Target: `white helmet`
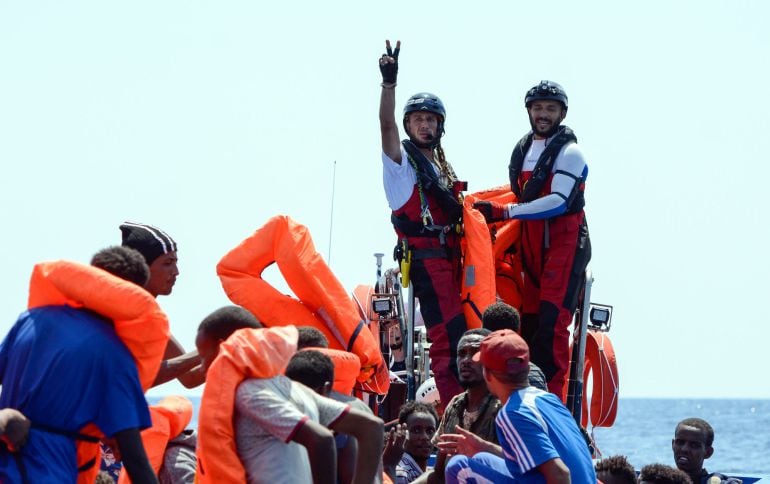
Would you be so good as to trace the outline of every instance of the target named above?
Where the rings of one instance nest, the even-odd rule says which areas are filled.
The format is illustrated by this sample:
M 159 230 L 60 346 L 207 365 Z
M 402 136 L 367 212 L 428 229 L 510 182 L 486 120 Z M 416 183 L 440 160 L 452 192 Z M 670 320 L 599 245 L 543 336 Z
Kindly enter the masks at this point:
M 440 402 L 440 396 L 436 386 L 433 376 L 421 384 L 418 388 L 416 392 L 416 401 L 421 403 L 430 404 L 435 404 Z

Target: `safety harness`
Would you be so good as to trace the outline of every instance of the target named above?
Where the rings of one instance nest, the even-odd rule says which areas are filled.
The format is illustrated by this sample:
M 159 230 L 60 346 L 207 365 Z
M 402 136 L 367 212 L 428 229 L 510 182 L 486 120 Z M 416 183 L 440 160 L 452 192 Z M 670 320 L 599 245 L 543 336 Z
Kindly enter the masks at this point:
M 407 156 L 407 160 L 413 168 L 416 174 L 416 182 L 420 203 L 420 221 L 409 220 L 406 214 L 399 216 L 392 214 L 391 220 L 395 228 L 410 237 L 437 237 L 442 239 L 442 246 L 447 233 L 453 232 L 461 222 L 462 206 L 452 189 L 441 183 L 431 161 L 409 140 L 403 140 L 402 144 Z M 447 217 L 447 225 L 439 225 L 435 223 L 428 203 L 427 194 L 432 197 Z
M 519 179 L 526 154 L 531 146 L 534 138 L 534 133 L 531 131 L 520 140 L 514 148 L 509 166 L 509 177 L 512 190 L 520 202 L 530 202 L 540 197 L 544 186 L 553 169 L 556 158 L 564 146 L 571 143 L 576 143 L 577 139 L 573 131 L 568 126 L 561 126 L 546 147 L 538 160 L 530 178 L 520 188 Z M 577 180 L 566 202 L 567 206 L 566 214 L 578 213 L 585 205 L 584 193 L 581 188 L 584 180 Z M 569 176 L 574 176 L 564 172 L 559 172 Z
M 411 140 L 403 140 L 402 144 L 405 151 L 407 160 L 415 171 L 416 177 L 416 183 L 420 204 L 420 221 L 410 220 L 407 214 L 391 214 L 391 222 L 398 231 L 409 237 L 437 237 L 442 247 L 414 249 L 410 248 L 406 239 L 399 242 L 394 250 L 394 259 L 402 263 L 402 274 L 408 274 L 409 264 L 414 260 L 437 258 L 450 258 L 454 255 L 446 243 L 446 239 L 449 234 L 459 233 L 462 225 L 462 206 L 453 189 L 446 186 L 441 182 L 431 162 Z M 446 225 L 435 224 L 428 201 L 428 195 L 435 200 L 438 206 L 446 216 Z M 458 182 L 461 187 L 465 183 Z

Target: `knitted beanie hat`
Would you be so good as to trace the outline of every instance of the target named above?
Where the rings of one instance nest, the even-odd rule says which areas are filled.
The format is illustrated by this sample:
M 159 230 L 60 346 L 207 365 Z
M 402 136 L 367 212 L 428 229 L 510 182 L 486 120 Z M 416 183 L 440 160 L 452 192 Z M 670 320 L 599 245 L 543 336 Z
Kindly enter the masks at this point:
M 144 257 L 148 265 L 162 255 L 177 251 L 177 244 L 169 235 L 156 227 L 146 224 L 131 222 L 124 222 L 120 227 L 122 234 L 122 245 L 132 248 L 140 252 Z

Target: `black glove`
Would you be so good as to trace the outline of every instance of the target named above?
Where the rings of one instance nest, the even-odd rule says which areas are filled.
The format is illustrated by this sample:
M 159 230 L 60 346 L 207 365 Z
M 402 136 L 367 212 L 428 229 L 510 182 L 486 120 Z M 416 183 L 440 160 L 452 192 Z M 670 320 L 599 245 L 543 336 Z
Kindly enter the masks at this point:
M 400 48 L 400 41 L 398 42 L 394 52 L 391 48 L 390 42 L 386 40 L 386 54 L 383 54 L 380 60 L 380 64 L 379 64 L 384 84 L 395 84 L 397 81 L 398 63 L 398 59 Z M 392 58 L 393 62 L 389 62 Z
M 507 210 L 507 206 L 496 202 L 484 201 L 478 201 L 473 204 L 473 208 L 482 213 L 488 223 L 506 220 L 508 212 Z

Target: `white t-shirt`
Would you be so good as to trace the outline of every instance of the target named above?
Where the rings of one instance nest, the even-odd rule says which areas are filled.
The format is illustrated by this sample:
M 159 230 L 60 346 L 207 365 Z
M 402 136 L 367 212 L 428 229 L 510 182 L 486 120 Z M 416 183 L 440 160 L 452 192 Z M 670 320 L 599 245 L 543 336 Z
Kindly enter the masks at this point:
M 284 376 L 280 375 L 269 379 L 249 379 L 240 384 L 236 393 L 236 408 L 235 427 L 237 451 L 246 471 L 249 484 L 264 483 L 268 484 L 313 482 L 306 449 L 291 440 L 302 424 L 309 419 L 324 426 L 329 427 L 349 410 L 350 406 L 319 395 L 312 390 Z
M 383 172 L 383 182 L 385 194 L 390 208 L 394 211 L 402 207 L 409 199 L 412 195 L 417 179 L 416 172 L 407 158 L 407 155 L 402 145 L 401 150 L 401 158 L 402 162 L 399 164 L 394 161 L 386 154 L 382 152 Z M 431 163 L 436 175 L 441 176 L 439 168 L 435 163 Z
M 402 145 L 401 150 L 401 164 L 397 163 L 391 159 L 386 153 L 382 152 L 383 174 L 383 182 L 385 194 L 390 208 L 394 211 L 402 207 L 409 199 L 412 195 L 417 179 L 415 171 L 408 159 L 405 151 Z

